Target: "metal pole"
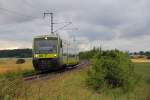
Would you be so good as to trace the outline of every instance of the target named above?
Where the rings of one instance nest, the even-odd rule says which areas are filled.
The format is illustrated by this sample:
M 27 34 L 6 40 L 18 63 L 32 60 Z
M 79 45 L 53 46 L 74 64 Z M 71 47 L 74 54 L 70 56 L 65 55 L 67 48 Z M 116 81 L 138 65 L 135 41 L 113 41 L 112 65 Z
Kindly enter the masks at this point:
M 54 34 L 53 29 L 53 23 L 54 25 L 53 20 L 53 13 L 50 13 L 51 17 L 51 33 Z
M 53 13 L 45 13 L 44 11 L 44 18 L 45 16 L 45 15 L 49 14 L 51 17 L 49 18 L 51 18 L 50 22 L 51 26 L 51 34 L 54 34 L 53 27 L 53 23 L 54 25 L 53 20 Z

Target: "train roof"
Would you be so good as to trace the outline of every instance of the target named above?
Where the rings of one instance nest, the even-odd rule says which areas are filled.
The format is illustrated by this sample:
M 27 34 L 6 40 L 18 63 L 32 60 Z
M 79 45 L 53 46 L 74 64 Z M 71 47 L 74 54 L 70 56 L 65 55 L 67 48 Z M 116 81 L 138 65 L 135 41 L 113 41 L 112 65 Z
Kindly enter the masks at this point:
M 52 37 L 59 37 L 59 35 L 57 34 L 50 34 L 48 35 L 41 35 L 33 37 L 35 38 L 39 38 Z

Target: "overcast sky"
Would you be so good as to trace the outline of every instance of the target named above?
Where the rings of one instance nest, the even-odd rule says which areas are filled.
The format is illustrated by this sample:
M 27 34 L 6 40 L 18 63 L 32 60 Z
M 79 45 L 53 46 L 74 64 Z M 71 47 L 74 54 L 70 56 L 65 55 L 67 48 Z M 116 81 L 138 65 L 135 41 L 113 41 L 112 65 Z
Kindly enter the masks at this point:
M 79 46 L 82 50 L 87 50 L 94 46 L 100 46 L 104 49 L 112 49 L 116 48 L 121 50 L 138 51 L 143 50 L 147 51 L 150 50 L 150 0 L 0 0 L 0 49 L 23 48 L 32 48 L 32 38 L 37 35 L 41 35 L 46 34 L 50 31 L 49 16 L 43 19 L 43 12 L 54 12 L 54 20 L 57 24 L 54 25 L 54 30 L 65 25 L 68 21 L 74 23 L 64 29 L 58 31 L 62 38 L 68 40 L 68 39 L 72 40 L 74 36 L 77 42 L 78 42 Z M 78 28 L 78 30 L 74 29 Z

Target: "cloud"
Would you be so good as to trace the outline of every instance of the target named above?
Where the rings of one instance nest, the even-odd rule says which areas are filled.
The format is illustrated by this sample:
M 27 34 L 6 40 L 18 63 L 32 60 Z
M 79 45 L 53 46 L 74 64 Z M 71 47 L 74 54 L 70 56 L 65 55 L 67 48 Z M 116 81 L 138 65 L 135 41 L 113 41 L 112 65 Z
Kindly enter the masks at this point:
M 104 45 L 104 48 L 118 48 L 122 50 L 136 50 L 134 51 L 143 50 L 148 50 L 150 49 L 148 45 L 148 40 L 144 41 L 150 36 L 150 28 L 149 30 L 150 22 L 150 15 L 149 11 L 150 7 L 150 0 L 127 0 L 123 1 L 117 0 L 96 0 L 92 1 L 82 0 L 42 0 L 22 0 L 24 1 L 16 0 L 12 0 L 8 2 L 7 0 L 0 0 L 0 7 L 8 10 L 0 9 L 0 39 L 6 42 L 15 41 L 10 43 L 15 47 L 18 46 L 15 42 L 22 43 L 26 43 L 29 47 L 32 43 L 32 38 L 37 35 L 45 34 L 45 33 L 50 31 L 49 21 L 50 21 L 48 16 L 43 20 L 43 12 L 48 10 L 54 12 L 54 22 L 68 22 L 72 20 L 73 24 L 66 28 L 72 28 L 76 27 L 80 30 L 76 31 L 72 30 L 60 30 L 58 31 L 63 39 L 71 40 L 74 35 L 78 41 L 83 43 L 79 47 L 83 49 L 90 49 L 85 45 L 92 43 L 95 45 L 94 41 L 102 41 L 101 44 Z M 65 24 L 55 24 L 55 30 L 64 25 Z M 2 47 L 5 48 L 10 47 L 7 45 Z M 135 43 L 139 42 L 140 46 Z M 139 40 L 139 38 L 142 39 L 143 40 Z
M 20 42 L 22 43 L 15 41 L 10 41 L 6 40 L 8 41 L 2 40 L 0 40 L 0 45 L 1 43 L 0 50 L 7 49 L 12 49 L 25 48 L 31 48 L 32 46 L 30 43 L 26 42 Z

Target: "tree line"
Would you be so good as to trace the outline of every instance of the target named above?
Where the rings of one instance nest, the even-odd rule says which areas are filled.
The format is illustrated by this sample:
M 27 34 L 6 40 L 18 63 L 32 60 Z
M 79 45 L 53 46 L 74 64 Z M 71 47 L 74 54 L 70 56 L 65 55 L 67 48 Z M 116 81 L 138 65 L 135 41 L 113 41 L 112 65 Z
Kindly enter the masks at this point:
M 134 54 L 145 55 L 146 56 L 150 56 L 150 51 L 140 51 L 138 52 L 134 52 Z
M 32 49 L 14 49 L 12 50 L 0 50 L 0 58 L 7 58 L 12 57 L 21 58 L 25 58 L 32 57 Z M 80 59 L 90 59 L 94 54 L 95 56 L 95 52 L 96 53 L 100 50 L 102 49 L 100 48 L 93 48 L 92 50 L 81 52 L 79 54 Z M 150 56 L 150 51 L 138 51 L 140 52 L 134 52 L 128 54 L 130 55 L 132 54 L 137 55 L 141 55 Z
M 79 58 L 82 59 L 87 59 L 88 60 L 93 57 L 93 54 L 94 56 L 97 52 L 101 51 L 101 48 L 93 48 L 92 50 L 80 52 L 79 54 Z M 150 51 L 140 51 L 138 52 L 126 52 L 129 56 L 132 55 L 138 55 L 150 57 Z M 107 51 L 107 50 L 106 49 L 106 51 Z
M 13 57 L 18 58 L 27 58 L 32 57 L 32 49 L 14 49 L 12 50 L 0 50 L 0 58 L 9 58 Z

